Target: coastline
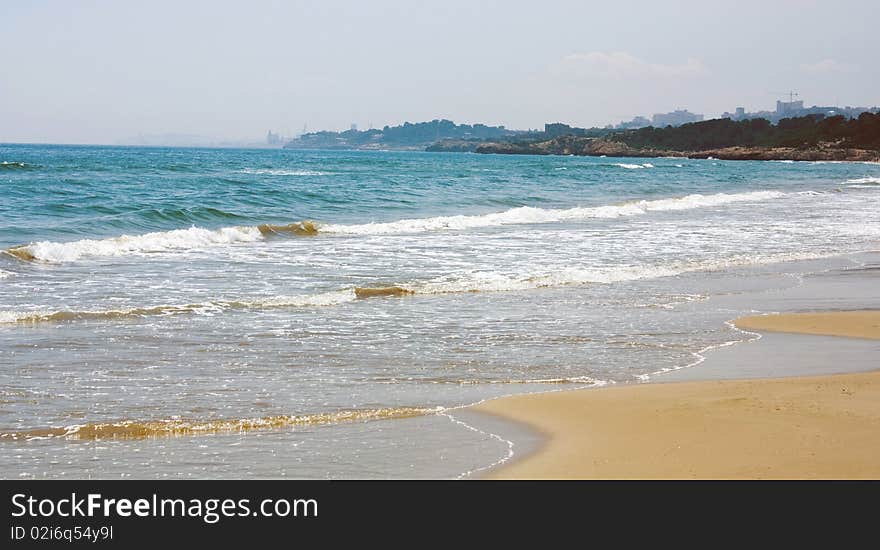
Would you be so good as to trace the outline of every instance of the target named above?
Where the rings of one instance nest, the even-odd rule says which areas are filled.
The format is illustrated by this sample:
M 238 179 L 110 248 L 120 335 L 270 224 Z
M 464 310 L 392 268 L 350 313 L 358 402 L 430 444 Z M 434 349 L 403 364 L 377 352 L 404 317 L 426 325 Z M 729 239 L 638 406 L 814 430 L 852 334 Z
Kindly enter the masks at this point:
M 563 136 L 547 140 L 535 142 L 486 142 L 473 147 L 473 151 L 478 154 L 563 155 L 628 158 L 644 158 L 675 157 L 695 159 L 742 160 L 772 160 L 860 162 L 880 162 L 880 151 L 849 147 L 841 147 L 831 144 L 821 144 L 805 147 L 757 146 L 734 146 L 693 150 L 685 149 L 661 149 L 649 147 L 634 147 L 621 142 L 600 138 Z M 436 144 L 426 149 L 430 151 L 462 151 L 460 144 L 452 143 L 447 150 L 442 144 Z
M 717 479 L 847 479 L 880 477 L 880 406 L 880 370 L 865 373 L 759 379 L 656 383 L 505 397 L 480 404 L 472 410 L 518 422 L 545 436 L 545 443 L 533 454 L 522 456 L 488 473 L 487 478 L 504 479 Z M 852 312 L 795 313 L 743 318 L 741 328 L 781 332 L 836 335 L 842 346 L 849 338 L 880 339 L 880 310 Z

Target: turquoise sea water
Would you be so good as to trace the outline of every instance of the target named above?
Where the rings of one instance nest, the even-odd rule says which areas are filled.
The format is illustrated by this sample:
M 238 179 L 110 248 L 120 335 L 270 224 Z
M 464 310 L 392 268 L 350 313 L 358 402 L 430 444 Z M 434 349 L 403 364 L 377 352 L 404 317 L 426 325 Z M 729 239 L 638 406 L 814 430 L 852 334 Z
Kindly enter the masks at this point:
M 457 406 L 512 392 L 649 380 L 656 372 L 695 364 L 704 350 L 749 338 L 723 323 L 741 311 L 711 306 L 719 297 L 785 288 L 827 259 L 877 248 L 880 226 L 880 165 L 859 163 L 726 162 L 714 160 L 504 156 L 456 154 L 0 145 L 0 296 L 0 475 L 44 477 L 442 477 L 480 468 L 505 457 L 510 447 L 501 437 L 462 425 L 451 411 Z

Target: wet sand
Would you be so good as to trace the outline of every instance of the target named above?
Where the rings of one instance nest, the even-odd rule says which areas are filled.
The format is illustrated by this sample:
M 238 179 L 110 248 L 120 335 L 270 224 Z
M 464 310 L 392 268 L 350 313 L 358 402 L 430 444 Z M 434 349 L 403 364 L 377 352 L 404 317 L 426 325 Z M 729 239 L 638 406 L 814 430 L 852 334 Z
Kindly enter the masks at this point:
M 844 311 L 767 315 L 743 317 L 734 321 L 737 327 L 747 330 L 793 333 L 875 339 L 880 338 L 880 310 L 866 310 L 864 311 Z
M 506 397 L 481 404 L 475 410 L 496 415 L 528 425 L 546 436 L 546 442 L 538 451 L 491 472 L 489 478 L 650 479 L 654 478 L 789 479 L 837 479 L 880 478 L 880 372 L 823 376 L 649 384 Z M 747 330 L 791 332 L 880 339 L 880 311 L 862 311 L 774 315 L 744 318 L 735 324 Z M 765 360 L 773 363 L 772 353 Z

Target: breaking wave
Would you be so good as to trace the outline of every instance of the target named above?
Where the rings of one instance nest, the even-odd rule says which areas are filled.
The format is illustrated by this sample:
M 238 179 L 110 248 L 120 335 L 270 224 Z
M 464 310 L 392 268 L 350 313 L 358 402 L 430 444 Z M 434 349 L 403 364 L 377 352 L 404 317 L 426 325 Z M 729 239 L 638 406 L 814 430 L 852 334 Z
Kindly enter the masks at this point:
M 385 419 L 414 417 L 437 412 L 437 408 L 398 407 L 393 408 L 349 410 L 301 415 L 282 415 L 240 419 L 190 420 L 175 419 L 138 421 L 129 420 L 116 422 L 80 424 L 56 428 L 43 428 L 14 431 L 0 431 L 0 440 L 25 441 L 53 438 L 93 441 L 98 440 L 131 440 L 164 437 L 189 436 L 230 433 L 242 433 L 254 431 L 367 421 Z
M 319 226 L 319 232 L 349 235 L 366 235 L 412 233 L 442 230 L 459 230 L 508 225 L 536 224 L 604 218 L 614 218 L 641 215 L 655 211 L 673 211 L 715 206 L 739 202 L 763 201 L 782 197 L 785 193 L 773 191 L 757 191 L 735 194 L 720 193 L 711 195 L 693 194 L 678 198 L 633 201 L 617 205 L 563 209 L 546 209 L 524 206 L 497 213 L 482 215 L 463 215 L 413 219 L 406 219 L 393 222 L 347 225 L 332 224 Z
M 33 169 L 37 166 L 23 162 L 5 161 L 0 161 L 0 170 L 24 170 Z
M 640 164 L 620 163 L 615 163 L 614 166 L 632 170 L 634 169 L 653 168 L 654 166 L 649 163 Z
M 244 169 L 240 173 L 259 175 L 290 176 L 321 176 L 332 175 L 332 173 L 328 172 L 312 170 L 295 170 L 273 169 Z
M 476 272 L 462 276 L 437 278 L 421 284 L 401 287 L 409 294 L 447 294 L 520 291 L 539 289 L 596 284 L 609 284 L 648 279 L 677 276 L 686 273 L 700 271 L 710 271 L 751 265 L 822 258 L 829 254 L 808 252 L 762 255 L 743 255 L 714 260 L 698 262 L 674 262 L 664 265 L 617 266 L 560 269 L 549 272 L 539 272 L 531 274 L 515 275 L 492 272 Z
M 215 245 L 258 241 L 263 238 L 263 233 L 256 227 L 229 227 L 213 230 L 196 227 L 185 229 L 151 233 L 135 236 L 125 235 L 113 238 L 98 240 L 89 239 L 70 242 L 58 242 L 44 241 L 6 249 L 6 253 L 19 259 L 28 261 L 39 260 L 58 263 L 75 261 L 85 256 L 119 256 L 129 254 L 163 252 L 173 250 L 186 250 L 203 248 Z
M 345 304 L 356 300 L 387 297 L 394 298 L 417 295 L 440 295 L 474 293 L 510 292 L 595 284 L 606 284 L 674 276 L 690 272 L 715 270 L 750 265 L 821 258 L 829 255 L 820 253 L 786 253 L 761 256 L 745 255 L 703 262 L 677 262 L 666 265 L 620 266 L 557 269 L 552 271 L 521 274 L 510 274 L 494 272 L 475 272 L 442 277 L 420 282 L 390 286 L 373 286 L 355 287 L 310 295 L 286 296 L 245 300 L 220 300 L 182 305 L 162 305 L 121 309 L 70 311 L 0 311 L 0 324 L 25 324 L 56 323 L 87 320 L 123 320 L 157 316 L 200 315 L 210 316 L 236 310 L 262 311 L 275 309 L 328 307 Z
M 844 182 L 845 184 L 868 185 L 880 185 L 880 177 L 865 177 L 861 178 L 848 179 Z
M 156 316 L 195 315 L 213 315 L 233 310 L 263 310 L 289 308 L 326 307 L 353 301 L 358 297 L 353 289 L 348 289 L 310 295 L 273 297 L 260 300 L 221 300 L 181 305 L 161 305 L 120 309 L 73 311 L 75 310 L 24 312 L 8 311 L 0 312 L 0 324 L 31 324 L 88 320 L 108 320 L 129 319 Z
M 262 235 L 285 234 L 289 234 L 303 236 L 312 236 L 318 234 L 318 225 L 314 222 L 306 220 L 307 221 L 298 222 L 285 225 L 260 224 L 257 228 Z
M 360 299 L 384 296 L 402 296 L 415 294 L 415 291 L 399 286 L 393 286 L 389 287 L 356 287 L 354 290 L 355 296 Z
M 358 224 L 318 224 L 309 220 L 285 225 L 236 226 L 213 230 L 197 227 L 133 236 L 124 235 L 119 237 L 99 240 L 90 239 L 70 242 L 57 242 L 45 241 L 9 248 L 4 253 L 25 261 L 72 262 L 84 257 L 114 256 L 184 250 L 201 249 L 216 245 L 255 242 L 274 235 L 313 236 L 319 234 L 350 235 L 384 235 L 451 230 L 464 230 L 507 225 L 539 224 L 636 216 L 658 211 L 674 211 L 719 206 L 732 203 L 762 201 L 783 197 L 785 193 L 774 191 L 756 191 L 734 194 L 719 193 L 710 195 L 694 194 L 676 198 L 631 201 L 624 204 L 563 209 L 547 209 L 525 206 L 486 215 L 462 215 L 398 220 L 393 222 Z

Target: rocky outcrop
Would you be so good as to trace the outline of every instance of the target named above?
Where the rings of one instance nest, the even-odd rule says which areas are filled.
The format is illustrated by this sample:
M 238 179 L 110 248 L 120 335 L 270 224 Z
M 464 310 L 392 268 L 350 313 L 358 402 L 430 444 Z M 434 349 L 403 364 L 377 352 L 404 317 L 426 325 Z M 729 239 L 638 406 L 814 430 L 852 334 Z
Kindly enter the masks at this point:
M 685 156 L 681 153 L 648 149 L 637 149 L 620 142 L 606 140 L 599 138 L 568 136 L 562 136 L 550 140 L 531 142 L 485 142 L 474 150 L 478 153 L 556 155 L 597 156 L 634 157 Z
M 549 140 L 534 142 L 485 142 L 473 149 L 478 153 L 595 156 L 624 157 L 682 157 L 702 159 L 711 158 L 726 160 L 856 161 L 880 162 L 880 151 L 841 147 L 833 143 L 826 143 L 808 147 L 775 147 L 741 146 L 695 151 L 681 151 L 644 148 L 636 148 L 621 142 L 597 138 L 563 136 Z
M 545 142 L 515 143 L 517 142 L 487 142 L 477 146 L 474 152 L 488 154 L 525 154 L 530 155 L 565 154 L 560 152 L 551 151 L 542 146 Z
M 426 148 L 425 151 L 432 152 L 474 152 L 483 142 L 476 140 L 450 139 L 444 139 L 434 143 Z
M 686 152 L 652 149 L 645 149 L 633 147 L 621 142 L 596 139 L 591 142 L 588 146 L 586 154 L 594 156 L 635 157 L 683 157 L 688 156 Z
M 851 161 L 880 162 L 880 151 L 862 149 L 844 148 L 820 145 L 816 147 L 800 148 L 766 147 L 732 147 L 694 152 L 687 153 L 689 158 L 714 158 L 724 160 L 783 160 L 806 161 Z

